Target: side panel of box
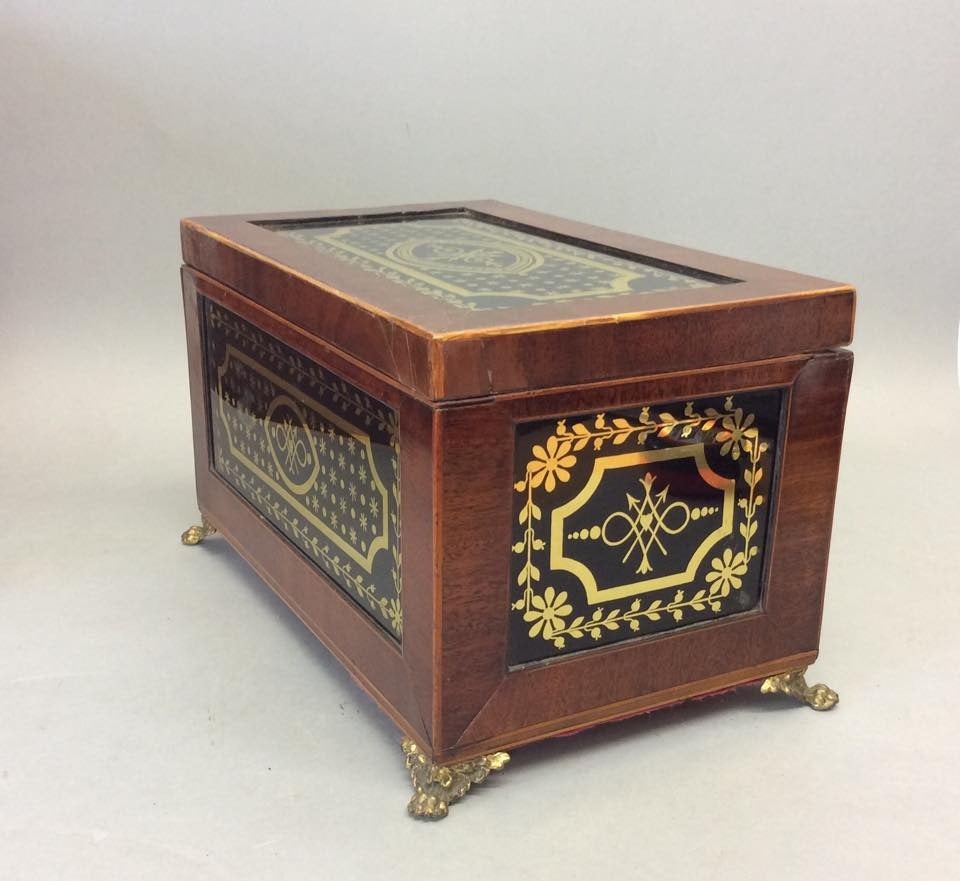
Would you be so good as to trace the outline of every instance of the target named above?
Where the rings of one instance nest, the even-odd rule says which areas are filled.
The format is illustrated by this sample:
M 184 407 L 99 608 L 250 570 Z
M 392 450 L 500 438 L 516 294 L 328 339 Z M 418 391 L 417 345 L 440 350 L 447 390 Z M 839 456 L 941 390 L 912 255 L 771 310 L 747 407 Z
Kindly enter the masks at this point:
M 432 741 L 433 697 L 432 437 L 433 411 L 374 374 L 225 287 L 185 267 L 183 274 L 199 506 L 210 521 L 405 731 L 426 745 Z
M 508 667 L 549 661 L 658 632 L 673 630 L 752 610 L 759 605 L 782 439 L 785 389 L 775 388 L 709 396 L 518 423 L 515 429 L 511 583 L 514 587 L 507 655 Z
M 816 657 L 844 410 L 852 361 L 850 352 L 828 352 L 714 370 L 666 375 L 578 389 L 511 396 L 442 411 L 439 540 L 442 587 L 441 650 L 442 685 L 438 754 L 448 761 L 505 748 L 741 684 L 812 661 Z

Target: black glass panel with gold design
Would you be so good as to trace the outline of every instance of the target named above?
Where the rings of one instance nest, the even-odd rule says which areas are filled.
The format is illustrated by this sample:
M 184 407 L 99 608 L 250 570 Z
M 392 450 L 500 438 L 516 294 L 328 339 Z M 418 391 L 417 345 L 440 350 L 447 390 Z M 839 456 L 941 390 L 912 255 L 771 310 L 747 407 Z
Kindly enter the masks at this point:
M 760 598 L 783 407 L 783 390 L 771 389 L 639 407 L 635 409 L 521 424 L 516 432 L 509 663 L 514 666 L 705 621 L 755 608 Z
M 596 297 L 615 297 L 623 294 L 706 287 L 735 280 L 684 267 L 657 265 L 637 257 L 576 243 L 491 221 L 476 213 L 463 211 L 436 215 L 418 214 L 263 224 L 267 228 L 430 297 L 470 310 L 486 310 Z
M 206 378 L 208 385 L 214 471 L 395 639 L 401 639 L 402 625 L 399 532 L 399 471 L 396 414 L 392 409 L 222 307 L 204 299 Z

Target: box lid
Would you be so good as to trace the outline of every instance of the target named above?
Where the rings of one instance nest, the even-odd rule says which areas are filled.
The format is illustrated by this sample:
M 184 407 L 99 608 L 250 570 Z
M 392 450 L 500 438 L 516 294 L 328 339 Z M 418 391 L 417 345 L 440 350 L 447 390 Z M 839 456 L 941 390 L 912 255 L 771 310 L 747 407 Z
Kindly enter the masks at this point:
M 181 222 L 184 262 L 408 388 L 415 395 L 435 402 L 768 359 L 847 344 L 852 336 L 855 294 L 851 286 L 577 223 L 492 201 L 479 201 L 357 210 L 190 218 Z

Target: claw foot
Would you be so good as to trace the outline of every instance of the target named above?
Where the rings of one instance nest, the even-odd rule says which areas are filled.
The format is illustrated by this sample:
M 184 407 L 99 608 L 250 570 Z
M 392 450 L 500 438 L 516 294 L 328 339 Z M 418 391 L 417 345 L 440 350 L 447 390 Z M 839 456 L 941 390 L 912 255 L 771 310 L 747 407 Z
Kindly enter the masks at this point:
M 197 545 L 209 536 L 217 532 L 216 528 L 207 521 L 205 517 L 201 517 L 201 524 L 189 527 L 181 536 L 181 542 L 185 545 Z
M 408 805 L 408 811 L 413 816 L 426 819 L 441 819 L 447 815 L 450 804 L 464 796 L 473 785 L 483 782 L 491 772 L 503 769 L 509 761 L 509 755 L 504 751 L 448 766 L 433 764 L 410 738 L 404 738 L 402 748 L 414 788 L 414 794 Z
M 825 685 L 820 683 L 810 686 L 806 682 L 804 674 L 807 668 L 801 669 L 769 677 L 763 683 L 761 687 L 761 693 L 765 694 L 776 693 L 783 693 L 797 700 L 818 711 L 825 711 L 833 708 L 837 703 L 839 698 L 837 693 Z

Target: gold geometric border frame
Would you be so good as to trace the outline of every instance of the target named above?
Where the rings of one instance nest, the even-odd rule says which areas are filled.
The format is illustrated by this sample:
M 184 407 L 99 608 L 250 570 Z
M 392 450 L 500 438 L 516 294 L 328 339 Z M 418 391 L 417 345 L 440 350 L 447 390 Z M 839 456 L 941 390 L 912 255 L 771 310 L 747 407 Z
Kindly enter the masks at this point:
M 229 311 L 205 299 L 205 351 L 213 467 L 222 479 L 394 639 L 401 640 L 403 627 L 401 589 L 399 449 L 396 411 Z
M 282 498 L 301 516 L 368 573 L 372 572 L 373 561 L 379 551 L 388 546 L 388 492 L 379 475 L 369 436 L 307 396 L 250 357 L 228 344 L 224 362 L 218 366 L 218 413 L 227 436 L 229 453 Z M 368 469 L 370 499 L 376 501 L 379 516 L 367 518 L 371 540 L 361 549 L 338 532 L 329 521 L 317 516 L 309 507 L 310 492 L 316 484 L 322 468 L 317 433 L 311 430 L 310 420 L 311 415 L 328 430 L 318 438 L 325 446 L 328 437 L 349 437 L 355 444 L 353 450 Z M 265 381 L 275 393 L 262 419 L 257 420 L 256 429 L 258 440 L 262 437 L 270 454 L 269 460 L 247 456 L 244 445 L 235 438 L 230 426 L 238 422 L 236 415 L 228 413 L 230 394 L 225 389 L 226 381 L 238 363 L 247 367 L 243 375 Z M 307 473 L 296 478 L 290 472 L 298 466 Z M 294 416 L 278 420 L 277 413 L 284 411 Z M 290 398 L 290 394 L 298 395 L 299 399 Z
M 710 620 L 754 608 L 759 603 L 785 393 L 780 389 L 769 389 L 519 424 L 516 429 L 511 581 L 513 594 L 508 642 L 508 663 L 513 666 Z
M 550 564 L 553 569 L 570 571 L 580 579 L 588 601 L 592 604 L 631 596 L 693 581 L 697 570 L 704 557 L 717 542 L 731 534 L 732 529 L 735 480 L 719 476 L 707 464 L 702 443 L 661 450 L 636 452 L 594 458 L 592 474 L 577 496 L 553 510 L 551 518 Z M 603 589 L 599 587 L 593 570 L 576 558 L 563 555 L 567 521 L 592 499 L 607 472 L 644 464 L 675 460 L 692 457 L 705 484 L 723 492 L 719 525 L 709 533 L 685 563 L 683 570 L 656 577 L 641 579 Z M 650 570 L 649 551 L 654 546 L 663 547 L 658 535 L 676 535 L 688 526 L 693 514 L 687 502 L 675 501 L 666 506 L 657 505 L 657 496 L 651 492 L 652 483 L 641 483 L 643 498 L 639 499 L 627 493 L 627 512 L 615 511 L 603 520 L 603 525 L 593 527 L 597 538 L 609 545 L 630 543 L 628 553 L 637 548 L 648 562 L 638 567 L 637 574 Z M 609 539 L 610 526 L 619 520 L 626 526 L 620 539 Z M 660 529 L 644 529 L 645 522 Z M 668 520 L 677 511 L 674 525 Z
M 463 216 L 418 218 L 414 215 L 397 222 L 351 223 L 344 225 L 302 225 L 292 228 L 276 228 L 278 233 L 352 265 L 460 309 L 480 311 L 598 297 L 604 298 L 676 288 L 691 289 L 715 284 L 704 279 L 492 223 Z

